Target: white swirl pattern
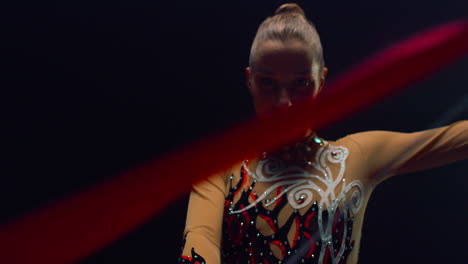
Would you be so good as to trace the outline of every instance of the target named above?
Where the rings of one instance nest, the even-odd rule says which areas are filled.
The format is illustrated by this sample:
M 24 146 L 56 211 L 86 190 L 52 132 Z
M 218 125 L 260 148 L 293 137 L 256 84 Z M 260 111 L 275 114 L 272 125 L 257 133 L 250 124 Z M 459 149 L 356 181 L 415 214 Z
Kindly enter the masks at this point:
M 344 174 L 346 167 L 346 160 L 349 154 L 348 149 L 342 146 L 334 146 L 323 140 L 324 145 L 317 150 L 314 161 L 308 162 L 308 165 L 316 169 L 321 175 L 313 174 L 298 166 L 287 166 L 282 160 L 269 158 L 260 161 L 254 174 L 245 166 L 247 172 L 255 181 L 262 182 L 275 182 L 271 186 L 264 191 L 256 200 L 244 208 L 240 210 L 229 212 L 232 214 L 239 213 L 250 209 L 263 200 L 272 192 L 282 185 L 286 187 L 270 201 L 266 200 L 265 206 L 271 205 L 280 197 L 286 193 L 289 204 L 295 209 L 300 209 L 305 207 L 315 200 L 316 200 L 319 206 L 318 219 L 318 225 L 320 232 L 320 237 L 322 241 L 321 248 L 322 253 L 329 247 L 331 252 L 335 252 L 331 242 L 332 236 L 332 221 L 324 221 L 322 214 L 326 209 L 328 216 L 333 216 L 338 206 L 345 212 L 351 211 L 355 215 L 362 205 L 364 188 L 361 182 L 357 180 L 347 184 L 344 178 Z M 337 255 L 331 254 L 333 264 L 338 263 L 343 255 L 345 248 L 344 239 L 339 247 Z M 330 165 L 339 166 L 338 174 L 334 177 Z M 337 197 L 335 190 L 341 183 L 342 188 Z M 322 190 L 313 180 L 322 184 L 327 187 Z M 354 190 L 351 194 L 351 202 L 347 201 L 347 194 Z M 318 263 L 323 263 L 324 254 L 321 254 Z M 344 222 L 347 223 L 348 218 L 348 214 L 344 213 Z M 347 236 L 347 228 L 344 228 L 343 238 Z M 314 199 L 314 192 L 318 194 L 318 199 Z

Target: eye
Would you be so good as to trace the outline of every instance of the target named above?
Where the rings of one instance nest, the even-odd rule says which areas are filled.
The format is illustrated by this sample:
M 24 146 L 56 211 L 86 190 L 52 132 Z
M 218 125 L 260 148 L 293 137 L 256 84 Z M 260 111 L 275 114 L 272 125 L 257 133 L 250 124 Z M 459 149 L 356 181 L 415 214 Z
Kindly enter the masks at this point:
M 269 86 L 273 85 L 273 80 L 270 78 L 262 78 L 259 83 L 261 84 L 259 85 L 265 86 Z
M 268 77 L 264 77 L 264 78 L 259 79 L 258 84 L 259 86 L 262 90 L 270 92 L 270 91 L 274 90 L 275 83 L 273 79 Z
M 291 86 L 291 92 L 294 97 L 299 97 L 306 96 L 312 92 L 314 87 L 313 82 L 310 78 L 300 77 L 294 80 Z
M 310 80 L 306 78 L 297 78 L 295 82 L 295 86 L 301 88 L 306 87 L 310 85 Z

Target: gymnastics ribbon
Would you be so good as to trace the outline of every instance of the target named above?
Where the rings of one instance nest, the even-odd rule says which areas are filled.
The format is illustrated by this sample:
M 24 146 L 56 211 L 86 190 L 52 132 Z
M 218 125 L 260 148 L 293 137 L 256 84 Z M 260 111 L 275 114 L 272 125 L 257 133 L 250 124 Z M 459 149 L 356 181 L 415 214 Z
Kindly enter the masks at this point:
M 191 184 L 208 176 L 226 169 L 235 163 L 262 151 L 270 151 L 299 139 L 307 128 L 318 130 L 374 102 L 431 73 L 468 52 L 468 21 L 458 21 L 441 26 L 419 34 L 382 51 L 348 72 L 332 83 L 319 97 L 316 102 L 302 101 L 285 110 L 279 110 L 260 120 L 248 120 L 217 134 L 194 143 L 162 157 L 151 163 L 122 174 L 113 179 L 71 196 L 48 207 L 42 208 L 5 225 L 0 228 L 0 263 L 21 263 L 50 264 L 75 262 L 94 253 L 125 234 L 141 225 L 171 202 L 190 190 Z M 240 147 L 239 142 L 250 142 Z

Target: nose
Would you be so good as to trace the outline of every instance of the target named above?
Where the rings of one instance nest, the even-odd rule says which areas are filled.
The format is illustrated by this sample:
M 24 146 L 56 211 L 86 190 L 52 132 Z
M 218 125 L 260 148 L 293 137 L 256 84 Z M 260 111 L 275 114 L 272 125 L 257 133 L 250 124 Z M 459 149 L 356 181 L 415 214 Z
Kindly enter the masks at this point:
M 292 104 L 291 99 L 289 96 L 287 89 L 282 88 L 279 93 L 278 96 L 276 106 L 277 109 L 285 110 L 289 108 Z
M 278 103 L 277 104 L 278 108 L 283 108 L 287 109 L 288 108 L 292 105 L 292 101 L 288 92 L 287 89 L 283 88 L 279 90 L 280 91 L 278 99 Z

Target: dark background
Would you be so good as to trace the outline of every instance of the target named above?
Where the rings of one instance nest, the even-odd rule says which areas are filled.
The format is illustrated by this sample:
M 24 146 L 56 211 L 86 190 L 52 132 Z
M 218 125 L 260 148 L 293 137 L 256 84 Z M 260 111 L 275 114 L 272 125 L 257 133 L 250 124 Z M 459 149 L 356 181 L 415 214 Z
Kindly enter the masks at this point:
M 284 1 L 157 1 L 124 0 L 118 1 L 17 1 L 1 6 L 0 105 L 0 224 L 7 221 L 101 181 L 112 178 L 115 174 L 143 163 L 211 132 L 253 115 L 253 106 L 244 83 L 244 69 L 247 65 L 250 46 L 258 25 Z M 360 252 L 360 263 L 463 263 L 467 258 L 467 160 L 419 173 L 396 177 L 379 185 L 369 203 Z M 367 56 L 411 34 L 450 20 L 468 17 L 468 2 L 463 0 L 433 1 L 422 0 L 406 1 L 310 1 L 298 1 L 316 25 L 321 37 L 331 80 Z M 407 132 L 431 128 L 444 113 L 467 98 L 468 76 L 468 62 L 465 57 L 434 75 L 413 85 L 402 93 L 391 97 L 321 132 L 321 136 L 331 140 L 359 131 L 372 130 L 389 130 Z M 146 224 L 79 263 L 176 263 L 180 248 L 188 196 L 174 203 Z M 444 124 L 468 118 L 468 108 L 462 108 Z

